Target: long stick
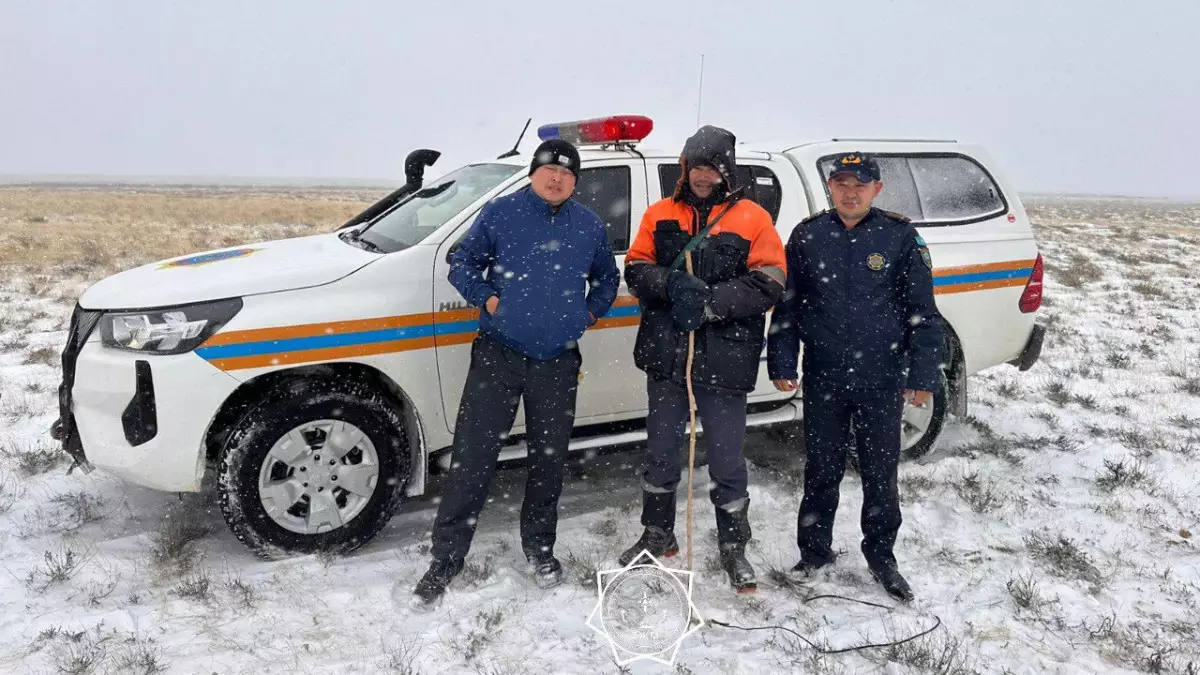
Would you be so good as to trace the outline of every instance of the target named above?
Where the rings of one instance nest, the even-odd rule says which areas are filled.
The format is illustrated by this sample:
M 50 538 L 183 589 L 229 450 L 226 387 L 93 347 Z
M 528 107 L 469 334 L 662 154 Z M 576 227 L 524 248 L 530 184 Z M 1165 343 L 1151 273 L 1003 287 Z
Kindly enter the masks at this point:
M 693 477 L 696 447 L 696 405 L 692 380 L 692 370 L 694 355 L 695 334 L 692 330 L 688 335 L 688 350 L 686 366 L 686 381 L 689 404 L 690 426 L 686 524 L 687 570 L 692 571 L 693 494 Z M 688 275 L 693 273 L 691 252 L 687 251 L 685 260 Z

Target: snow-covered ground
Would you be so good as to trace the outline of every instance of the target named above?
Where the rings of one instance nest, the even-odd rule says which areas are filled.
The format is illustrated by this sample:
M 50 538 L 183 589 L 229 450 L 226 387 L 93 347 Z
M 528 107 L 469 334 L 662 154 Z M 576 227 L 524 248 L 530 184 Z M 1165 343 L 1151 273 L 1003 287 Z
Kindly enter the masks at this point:
M 901 467 L 905 519 L 897 555 L 919 598 L 911 606 L 888 611 L 834 600 L 803 601 L 813 594 L 834 593 L 890 605 L 857 555 L 860 484 L 852 474 L 845 481 L 835 544 L 846 552 L 830 575 L 808 588 L 781 583 L 776 573 L 796 562 L 795 527 L 803 455 L 756 432 L 750 439 L 753 540 L 749 552 L 762 580 L 757 595 L 736 596 L 716 570 L 713 514 L 701 483 L 697 490 L 696 603 L 704 617 L 745 626 L 786 626 L 831 649 L 903 637 L 943 621 L 929 637 L 892 648 L 823 657 L 786 632 L 706 627 L 685 641 L 674 668 L 641 662 L 624 672 L 727 673 L 803 672 L 986 673 L 1200 672 L 1200 393 L 1200 205 L 1126 200 L 1041 200 L 1029 203 L 1047 265 L 1046 304 L 1038 316 L 1051 327 L 1041 362 L 1027 374 L 1005 365 L 970 379 L 971 417 L 951 420 L 932 455 Z M 0 672 L 341 673 L 620 673 L 606 644 L 584 624 L 596 600 L 590 583 L 638 534 L 637 449 L 576 460 L 562 503 L 557 553 L 569 563 L 572 581 L 554 590 L 540 591 L 522 571 L 516 525 L 524 472 L 513 468 L 498 477 L 463 579 L 434 613 L 414 614 L 391 601 L 396 583 L 405 594 L 424 570 L 438 483 L 425 499 L 406 504 L 377 539 L 351 556 L 260 561 L 226 530 L 212 490 L 182 497 L 143 489 L 99 472 L 69 475 L 46 430 L 56 417 L 57 356 L 71 302 L 83 283 L 69 271 L 55 278 L 0 273 L 0 569 Z

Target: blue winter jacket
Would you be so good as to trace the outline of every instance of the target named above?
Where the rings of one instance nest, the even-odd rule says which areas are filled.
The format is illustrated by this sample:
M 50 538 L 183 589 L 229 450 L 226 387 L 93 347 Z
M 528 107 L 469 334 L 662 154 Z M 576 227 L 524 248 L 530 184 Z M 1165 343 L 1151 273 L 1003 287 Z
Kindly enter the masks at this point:
M 494 200 L 485 206 L 452 257 L 448 280 L 472 306 L 480 307 L 480 331 L 530 358 L 547 361 L 570 349 L 592 323 L 606 314 L 617 296 L 620 276 L 603 221 L 592 211 L 571 198 L 556 209 L 529 188 Z M 495 315 L 487 313 L 485 302 L 493 295 L 500 297 Z

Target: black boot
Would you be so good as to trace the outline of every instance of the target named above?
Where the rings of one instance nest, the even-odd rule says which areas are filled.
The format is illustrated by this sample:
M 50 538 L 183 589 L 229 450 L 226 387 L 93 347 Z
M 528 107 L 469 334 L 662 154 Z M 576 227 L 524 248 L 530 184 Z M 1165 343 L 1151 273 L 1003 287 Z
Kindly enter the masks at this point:
M 425 574 L 414 588 L 411 606 L 415 609 L 424 609 L 431 608 L 444 594 L 447 587 L 453 578 L 462 571 L 464 564 L 463 560 L 434 560 Z
M 540 588 L 547 589 L 561 584 L 563 579 L 563 570 L 560 562 L 548 551 L 534 554 L 527 554 L 527 560 L 533 569 L 535 584 Z
M 794 581 L 809 581 L 816 575 L 817 571 L 833 563 L 830 562 L 816 563 L 803 559 L 790 569 L 787 573 L 788 578 Z
M 748 499 L 715 508 L 716 514 L 720 561 L 729 578 L 731 585 L 740 593 L 754 593 L 757 588 L 755 571 L 745 555 L 746 543 L 751 539 L 751 529 L 748 517 Z
M 626 566 L 644 550 L 658 559 L 671 558 L 679 553 L 679 546 L 674 533 L 655 526 L 650 526 L 645 528 L 643 533 L 637 542 L 631 547 L 622 553 L 618 561 L 622 567 Z
M 876 566 L 869 566 L 872 575 L 883 587 L 888 594 L 894 598 L 903 602 L 910 602 L 915 597 L 909 585 L 899 571 L 895 563 Z
M 619 559 L 620 566 L 626 566 L 645 549 L 656 558 L 670 558 L 679 553 L 679 547 L 673 531 L 675 519 L 676 491 L 654 492 L 643 490 L 643 508 L 641 522 L 645 528 L 643 533 L 635 545 L 622 553 Z

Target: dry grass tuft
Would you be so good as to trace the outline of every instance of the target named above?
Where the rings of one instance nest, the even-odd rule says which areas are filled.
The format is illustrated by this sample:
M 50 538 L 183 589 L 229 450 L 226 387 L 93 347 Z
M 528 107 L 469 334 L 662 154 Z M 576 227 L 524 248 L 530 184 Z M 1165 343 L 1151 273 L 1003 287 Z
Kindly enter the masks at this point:
M 43 346 L 32 349 L 25 355 L 25 364 L 30 365 L 34 365 L 38 364 L 51 366 L 55 366 L 59 365 L 60 359 L 60 353 L 57 348 L 48 346 Z

